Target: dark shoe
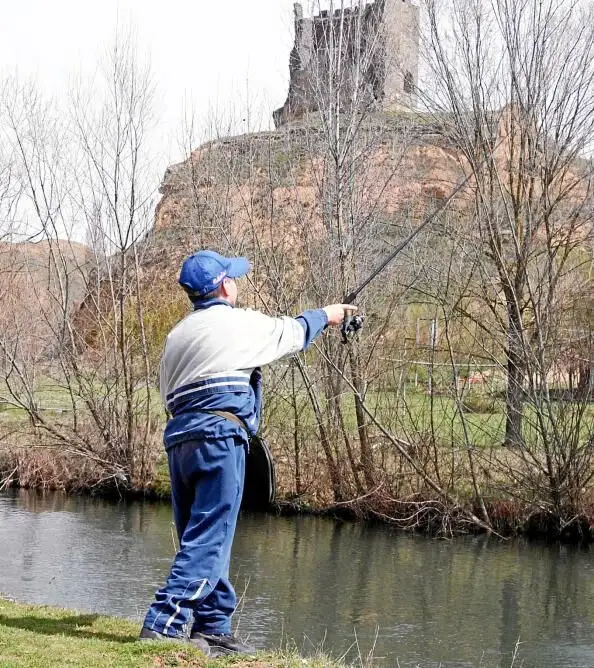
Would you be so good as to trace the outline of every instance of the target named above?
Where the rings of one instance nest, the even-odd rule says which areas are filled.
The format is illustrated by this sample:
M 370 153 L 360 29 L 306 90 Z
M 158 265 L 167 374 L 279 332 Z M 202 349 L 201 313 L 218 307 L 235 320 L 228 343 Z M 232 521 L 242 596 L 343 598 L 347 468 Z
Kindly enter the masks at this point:
M 199 637 L 197 638 L 189 638 L 188 641 L 193 647 L 203 652 L 207 657 L 212 655 L 211 649 L 209 643 L 204 639 Z
M 150 629 L 146 627 L 142 627 L 139 638 L 141 641 L 150 640 L 172 641 L 176 642 L 189 643 L 194 647 L 202 651 L 206 656 L 210 656 L 210 647 L 208 642 L 201 638 L 193 638 L 189 639 L 185 636 L 170 636 Z
M 256 648 L 241 641 L 237 638 L 230 634 L 207 634 L 196 632 L 191 632 L 190 643 L 200 639 L 204 641 L 209 645 L 211 652 L 211 656 L 219 656 L 227 654 L 232 654 L 251 655 L 256 653 Z

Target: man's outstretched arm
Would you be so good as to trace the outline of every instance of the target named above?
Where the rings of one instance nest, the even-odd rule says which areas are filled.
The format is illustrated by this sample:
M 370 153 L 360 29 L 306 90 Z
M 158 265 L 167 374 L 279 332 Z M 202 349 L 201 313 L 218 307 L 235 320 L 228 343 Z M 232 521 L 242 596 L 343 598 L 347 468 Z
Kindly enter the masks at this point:
M 255 311 L 244 311 L 245 327 L 243 332 L 245 344 L 242 348 L 242 361 L 241 368 L 252 368 L 266 365 L 284 357 L 307 349 L 315 339 L 329 326 L 339 326 L 343 321 L 346 310 L 354 310 L 351 305 L 336 304 L 319 309 L 305 311 L 295 318 L 285 317 L 274 318 Z

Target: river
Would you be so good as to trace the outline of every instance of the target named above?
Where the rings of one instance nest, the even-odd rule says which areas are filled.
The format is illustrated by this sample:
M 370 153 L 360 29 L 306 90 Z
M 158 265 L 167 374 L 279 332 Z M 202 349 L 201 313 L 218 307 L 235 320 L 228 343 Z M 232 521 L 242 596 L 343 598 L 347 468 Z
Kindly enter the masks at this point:
M 234 621 L 239 631 L 260 648 L 275 648 L 282 644 L 293 644 L 306 656 L 321 650 L 359 665 L 372 651 L 376 665 L 406 668 L 510 668 L 516 651 L 515 668 L 594 668 L 594 555 L 592 549 L 470 537 L 446 541 L 398 533 L 387 527 L 337 522 L 319 518 L 243 514 L 239 522 L 231 568 L 235 584 L 243 599 Z M 144 502 L 122 503 L 59 494 L 19 491 L 0 494 L 0 592 L 21 600 L 125 617 L 140 621 L 155 589 L 164 583 L 174 552 L 170 505 Z

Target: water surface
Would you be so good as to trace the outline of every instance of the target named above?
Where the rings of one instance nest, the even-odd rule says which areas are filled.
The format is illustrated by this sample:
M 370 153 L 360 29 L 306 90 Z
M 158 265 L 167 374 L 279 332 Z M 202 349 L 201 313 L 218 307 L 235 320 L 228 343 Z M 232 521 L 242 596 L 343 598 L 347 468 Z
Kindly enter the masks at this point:
M 293 642 L 304 655 L 320 649 L 354 663 L 372 651 L 379 665 L 423 668 L 510 667 L 515 650 L 517 668 L 594 668 L 594 562 L 592 550 L 563 546 L 534 545 L 519 541 L 506 543 L 480 538 L 465 538 L 446 541 L 399 534 L 387 528 L 312 518 L 282 518 L 264 515 L 242 515 L 236 536 L 231 570 L 238 593 L 245 593 L 235 623 L 259 647 L 277 648 L 280 643 Z M 174 552 L 174 534 L 169 504 L 135 503 L 112 503 L 100 500 L 21 491 L 0 495 L 0 591 L 21 600 L 127 617 L 140 622 L 155 590 L 164 583 Z

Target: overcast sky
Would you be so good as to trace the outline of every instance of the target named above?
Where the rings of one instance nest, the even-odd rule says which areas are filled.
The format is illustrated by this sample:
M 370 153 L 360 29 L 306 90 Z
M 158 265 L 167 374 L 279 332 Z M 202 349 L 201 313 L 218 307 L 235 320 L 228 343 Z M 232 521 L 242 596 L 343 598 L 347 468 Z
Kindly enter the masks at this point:
M 288 59 L 293 39 L 293 0 L 76 0 L 0 0 L 2 20 L 0 24 L 0 73 L 13 72 L 17 67 L 20 75 L 35 75 L 52 93 L 63 94 L 73 73 L 90 70 L 113 41 L 117 26 L 134 27 L 140 53 L 149 56 L 158 91 L 159 111 L 163 119 L 163 149 L 168 160 L 181 160 L 179 144 L 180 126 L 184 105 L 193 107 L 198 118 L 205 118 L 212 109 L 216 114 L 242 116 L 248 97 L 256 118 L 268 123 L 273 109 L 283 104 L 288 87 Z

